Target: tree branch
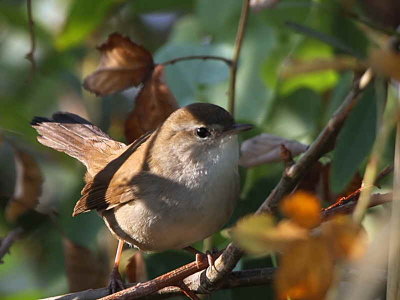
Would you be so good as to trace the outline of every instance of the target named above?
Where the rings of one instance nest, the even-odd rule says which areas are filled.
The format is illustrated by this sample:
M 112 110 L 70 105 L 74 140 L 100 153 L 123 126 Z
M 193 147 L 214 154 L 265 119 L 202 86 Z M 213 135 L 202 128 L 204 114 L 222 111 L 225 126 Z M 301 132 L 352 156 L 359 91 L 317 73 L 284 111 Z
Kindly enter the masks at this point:
M 240 287 L 262 285 L 271 283 L 275 269 L 273 268 L 261 268 L 259 269 L 255 269 L 232 272 L 221 284 L 218 289 L 230 289 Z M 102 288 L 98 289 L 94 289 L 63 295 L 47 298 L 41 300 L 63 300 L 98 299 L 107 296 L 109 292 L 108 288 Z M 181 288 L 170 286 L 159 290 L 150 295 L 149 294 L 143 299 L 161 299 L 175 296 L 182 295 Z M 189 280 L 185 278 L 184 282 L 191 291 L 198 294 L 202 294 L 199 282 Z M 134 294 L 125 294 L 126 298 L 128 295 L 132 300 L 138 297 Z M 139 283 L 128 288 L 129 289 L 145 284 L 146 283 Z M 192 265 L 192 263 L 187 265 Z
M 277 209 L 279 201 L 293 190 L 307 169 L 328 151 L 329 151 L 345 121 L 355 105 L 358 101 L 360 95 L 370 83 L 372 78 L 372 74 L 371 70 L 367 70 L 361 77 L 356 78 L 353 87 L 341 105 L 337 110 L 314 142 L 310 146 L 300 159 L 292 166 L 285 171 L 280 181 L 257 211 L 257 213 L 273 212 Z
M 232 62 L 230 69 L 230 78 L 228 94 L 228 110 L 233 116 L 235 109 L 235 99 L 237 67 L 243 41 L 249 13 L 250 0 L 243 0 L 242 9 L 240 18 L 236 37 Z
M 232 60 L 222 57 L 218 56 L 206 55 L 203 55 L 199 56 L 190 56 L 180 57 L 166 61 L 160 64 L 165 66 L 174 64 L 178 62 L 192 60 L 214 60 L 221 61 L 225 63 L 230 67 L 232 64 Z
M 27 5 L 28 23 L 29 31 L 31 46 L 30 51 L 26 54 L 25 58 L 31 63 L 31 70 L 32 76 L 36 70 L 36 64 L 35 60 L 34 55 L 36 48 L 36 41 L 34 27 L 34 23 L 32 13 L 32 5 L 31 0 L 27 0 Z

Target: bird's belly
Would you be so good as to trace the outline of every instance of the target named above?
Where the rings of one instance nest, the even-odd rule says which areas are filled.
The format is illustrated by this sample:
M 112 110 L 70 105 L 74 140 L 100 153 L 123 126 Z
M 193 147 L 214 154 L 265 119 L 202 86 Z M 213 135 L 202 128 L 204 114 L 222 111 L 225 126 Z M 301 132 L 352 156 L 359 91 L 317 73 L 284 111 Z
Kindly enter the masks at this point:
M 210 191 L 199 190 L 197 195 L 190 195 L 189 199 L 183 199 L 176 205 L 164 205 L 162 204 L 149 206 L 146 201 L 136 200 L 114 209 L 114 213 L 107 211 L 103 213 L 106 223 L 113 233 L 127 242 L 145 251 L 163 251 L 169 249 L 177 249 L 186 247 L 197 241 L 204 239 L 220 229 L 227 222 L 233 211 L 237 195 L 235 189 L 227 188 L 225 194 L 216 196 Z

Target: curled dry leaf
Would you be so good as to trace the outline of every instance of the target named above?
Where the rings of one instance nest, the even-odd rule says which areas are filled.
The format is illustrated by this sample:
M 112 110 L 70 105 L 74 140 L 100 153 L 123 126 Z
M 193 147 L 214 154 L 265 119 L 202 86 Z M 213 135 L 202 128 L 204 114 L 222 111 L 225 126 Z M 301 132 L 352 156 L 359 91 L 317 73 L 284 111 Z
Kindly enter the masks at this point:
M 259 11 L 263 9 L 271 8 L 277 4 L 280 0 L 250 0 L 250 7 L 255 11 Z
M 293 157 L 305 151 L 308 146 L 293 140 L 289 140 L 281 137 L 268 134 L 264 133 L 257 136 L 247 140 L 242 143 L 241 148 L 241 156 L 239 164 L 244 167 L 250 167 L 255 166 L 266 163 L 274 162 L 282 160 L 281 155 L 281 145 L 284 145 L 291 153 Z
M 254 215 L 243 218 L 238 223 L 232 230 L 231 234 L 233 239 L 244 249 L 249 252 L 255 254 L 260 254 L 275 251 L 280 251 L 287 248 L 292 243 L 299 240 L 305 240 L 308 236 L 308 231 L 289 221 L 283 221 L 276 225 L 274 219 L 271 215 L 262 214 L 260 215 Z
M 154 67 L 153 57 L 150 52 L 141 46 L 136 44 L 128 38 L 116 33 L 114 33 L 109 36 L 107 41 L 98 48 L 101 53 L 100 63 L 96 71 L 85 78 L 84 83 L 84 88 L 94 93 L 99 96 L 104 96 L 141 84 L 150 74 Z
M 319 237 L 313 237 L 308 240 L 296 242 L 289 250 L 284 252 L 281 258 L 279 267 L 277 272 L 275 285 L 277 293 L 278 299 L 307 300 L 317 300 L 324 299 L 332 281 L 334 269 L 334 261 L 328 245 L 325 240 Z
M 289 218 L 294 222 L 300 226 L 304 228 L 309 229 L 313 228 L 317 226 L 321 223 L 321 205 L 319 199 L 313 194 L 303 191 L 298 191 L 293 194 L 288 196 L 282 201 L 281 208 L 282 213 Z
M 129 259 L 128 263 L 125 270 L 126 270 L 126 275 L 129 282 L 133 283 L 138 282 L 142 282 L 146 281 L 148 277 L 146 267 L 145 261 L 143 255 L 141 251 L 136 251 Z
M 64 239 L 63 242 L 65 261 L 68 283 L 70 292 L 74 292 L 94 288 L 98 288 L 106 286 L 108 278 L 106 264 L 90 250 L 73 242 L 68 239 Z
M 163 78 L 164 66 L 160 65 L 157 65 L 152 74 L 151 78 L 145 81 L 144 86 L 136 98 L 135 107 L 128 117 L 125 123 L 125 136 L 128 142 L 131 142 L 138 138 L 142 135 L 157 128 L 169 115 L 179 107 L 177 101 L 165 82 Z
M 334 256 L 338 259 L 355 260 L 360 259 L 365 253 L 367 246 L 367 235 L 363 228 L 359 225 L 354 223 L 350 216 L 338 215 L 322 225 L 322 236 L 324 236 L 332 251 Z
M 369 57 L 369 61 L 374 70 L 387 76 L 400 81 L 400 38 L 391 38 L 382 48 L 378 49 L 372 50 Z
M 7 205 L 5 215 L 7 220 L 14 223 L 20 216 L 26 212 L 35 208 L 38 203 L 39 198 L 42 192 L 43 177 L 38 164 L 31 155 L 19 149 L 15 149 L 15 156 L 14 156 L 16 168 L 16 182 L 13 196 Z

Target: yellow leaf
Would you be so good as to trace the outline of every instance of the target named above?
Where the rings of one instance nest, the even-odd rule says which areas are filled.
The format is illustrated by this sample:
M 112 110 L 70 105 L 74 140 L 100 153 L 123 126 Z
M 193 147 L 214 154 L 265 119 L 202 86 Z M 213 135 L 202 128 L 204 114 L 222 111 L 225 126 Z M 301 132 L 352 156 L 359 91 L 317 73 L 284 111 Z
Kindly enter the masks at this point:
M 278 299 L 305 300 L 315 300 L 324 299 L 333 279 L 334 263 L 328 246 L 324 240 L 318 237 L 313 237 L 307 240 L 296 242 L 286 251 L 282 255 L 276 277 L 275 286 L 277 293 Z
M 281 205 L 281 209 L 284 215 L 286 216 L 303 228 L 310 229 L 317 226 L 321 223 L 321 207 L 319 199 L 317 197 L 310 193 L 302 191 L 298 191 L 291 195 L 290 195 L 283 200 Z
M 283 221 L 276 225 L 272 216 L 264 214 L 265 215 L 255 215 L 246 217 L 239 221 L 232 231 L 232 237 L 242 248 L 251 253 L 258 254 L 266 253 L 274 251 L 280 251 L 285 248 L 293 242 L 308 238 L 308 231 L 289 221 Z
M 327 239 L 327 243 L 331 245 L 331 249 L 335 258 L 341 259 L 356 260 L 361 258 L 365 253 L 367 245 L 367 237 L 365 232 L 362 227 L 352 221 L 351 217 L 347 216 L 336 216 L 331 221 L 326 222 L 322 225 L 322 235 Z

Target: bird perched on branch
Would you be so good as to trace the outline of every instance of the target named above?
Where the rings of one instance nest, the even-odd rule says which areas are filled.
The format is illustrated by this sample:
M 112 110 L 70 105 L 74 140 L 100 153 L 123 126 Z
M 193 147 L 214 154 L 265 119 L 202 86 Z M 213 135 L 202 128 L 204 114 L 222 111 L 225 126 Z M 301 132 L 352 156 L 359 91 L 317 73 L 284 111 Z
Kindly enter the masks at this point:
M 251 125 L 235 123 L 231 115 L 221 107 L 212 104 L 196 103 L 179 109 L 172 113 L 157 130 L 144 135 L 129 146 L 113 140 L 98 128 L 83 118 L 71 113 L 55 113 L 52 119 L 37 117 L 33 118 L 32 125 L 39 133 L 38 141 L 44 145 L 65 153 L 77 159 L 88 168 L 85 178 L 86 184 L 74 209 L 73 216 L 93 210 L 97 211 L 103 218 L 109 229 L 120 240 L 114 270 L 116 274 L 123 242 L 129 243 L 144 251 L 159 251 L 184 248 L 215 233 L 227 222 L 233 211 L 239 191 L 238 160 L 239 156 L 237 133 L 250 129 Z M 112 281 L 112 289 L 121 284 Z

